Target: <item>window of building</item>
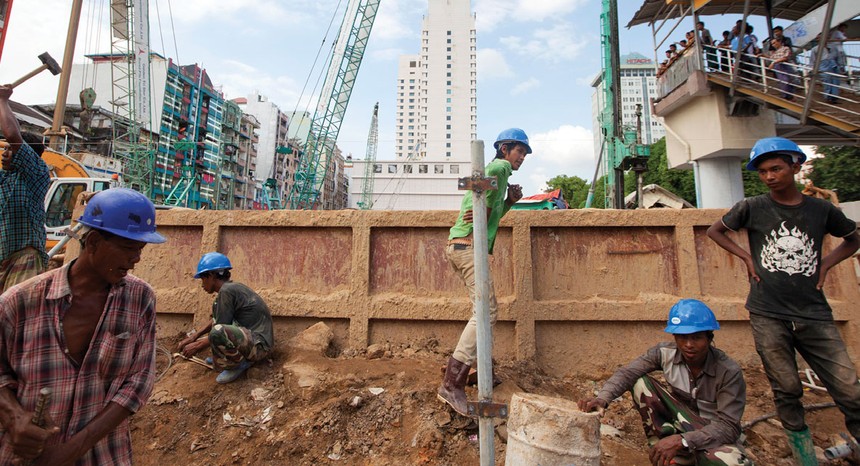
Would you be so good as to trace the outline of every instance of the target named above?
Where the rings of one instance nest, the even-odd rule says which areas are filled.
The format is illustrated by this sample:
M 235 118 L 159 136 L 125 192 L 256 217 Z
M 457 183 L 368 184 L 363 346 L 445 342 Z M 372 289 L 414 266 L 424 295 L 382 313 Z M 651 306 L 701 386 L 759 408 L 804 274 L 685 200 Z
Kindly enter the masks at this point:
M 446 109 L 447 112 L 451 112 L 452 111 L 452 107 L 451 106 L 447 106 Z
M 448 36 L 451 36 L 452 35 L 452 31 L 448 30 L 447 33 Z
M 428 173 L 428 165 L 424 164 L 420 164 L 419 166 L 418 173 L 420 174 L 424 174 Z
M 382 173 L 382 165 L 380 164 L 375 164 L 374 163 L 373 168 L 374 173 Z M 402 150 L 402 147 L 398 148 Z
M 446 121 L 451 121 L 452 118 L 451 115 L 447 115 L 446 117 Z
M 450 130 L 451 129 L 451 125 L 449 124 L 447 124 L 446 127 L 447 130 Z
M 437 174 L 444 174 L 444 165 L 440 164 L 436 164 L 435 166 L 434 164 L 434 173 Z
M 388 167 L 388 173 L 393 174 L 397 173 L 397 165 L 395 164 L 389 164 Z
M 451 60 L 451 55 L 447 55 L 446 58 L 447 60 Z
M 412 170 L 412 165 L 406 164 L 404 165 L 403 166 L 403 173 L 411 174 L 413 169 Z
M 447 72 L 446 75 L 446 77 L 450 77 L 452 76 L 451 72 Z
M 447 43 L 450 44 L 452 43 L 452 41 L 449 37 L 449 39 L 447 39 Z
M 459 165 L 457 165 L 452 164 L 449 168 L 449 172 L 452 174 L 459 174 Z M 451 156 L 451 152 L 447 152 L 447 156 Z
M 452 48 L 451 47 L 447 47 L 447 51 L 446 49 L 447 52 L 451 52 Z
M 408 65 L 412 68 L 416 67 L 417 65 L 416 61 L 410 61 L 410 65 Z
M 446 148 L 451 148 L 451 143 L 449 142 L 446 143 Z

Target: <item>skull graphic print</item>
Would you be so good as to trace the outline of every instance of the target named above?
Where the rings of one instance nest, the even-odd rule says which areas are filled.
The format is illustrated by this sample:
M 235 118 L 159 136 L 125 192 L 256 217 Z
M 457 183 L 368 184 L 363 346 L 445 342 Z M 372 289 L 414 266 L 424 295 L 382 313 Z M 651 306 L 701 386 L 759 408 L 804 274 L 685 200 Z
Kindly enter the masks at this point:
M 807 234 L 801 231 L 795 226 L 789 230 L 785 222 L 781 222 L 779 230 L 773 230 L 766 237 L 766 241 L 761 251 L 760 256 L 761 265 L 770 272 L 784 272 L 789 275 L 800 274 L 810 277 L 816 273 L 818 253 L 814 249 L 814 240 L 810 239 Z

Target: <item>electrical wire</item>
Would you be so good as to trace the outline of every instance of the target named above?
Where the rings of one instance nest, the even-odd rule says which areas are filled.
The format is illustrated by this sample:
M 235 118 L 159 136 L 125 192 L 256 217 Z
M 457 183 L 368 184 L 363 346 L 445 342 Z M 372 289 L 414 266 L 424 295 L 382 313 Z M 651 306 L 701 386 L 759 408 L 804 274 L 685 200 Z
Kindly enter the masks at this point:
M 171 27 L 171 30 L 173 37 L 176 60 L 177 64 L 181 63 L 179 56 L 178 50 L 178 46 L 176 38 L 175 28 L 173 20 L 172 8 L 172 4 L 171 0 L 168 0 L 168 8 Z
M 167 366 L 160 372 L 162 373 L 157 374 L 155 381 L 158 382 L 169 370 L 172 366 L 174 362 L 174 358 L 172 352 L 162 345 L 158 344 L 155 351 L 163 353 L 167 355 L 168 361 Z
M 342 0 L 338 0 L 338 3 L 333 13 L 317 52 L 314 61 L 304 84 L 298 100 L 297 100 L 293 115 L 297 113 L 303 99 L 308 83 L 313 75 L 319 59 L 330 33 L 333 24 L 340 8 Z M 319 76 L 314 86 L 313 94 L 310 95 L 316 94 L 316 89 L 320 79 Z M 310 99 L 305 109 L 306 113 L 310 106 Z M 330 57 L 333 54 L 329 54 Z

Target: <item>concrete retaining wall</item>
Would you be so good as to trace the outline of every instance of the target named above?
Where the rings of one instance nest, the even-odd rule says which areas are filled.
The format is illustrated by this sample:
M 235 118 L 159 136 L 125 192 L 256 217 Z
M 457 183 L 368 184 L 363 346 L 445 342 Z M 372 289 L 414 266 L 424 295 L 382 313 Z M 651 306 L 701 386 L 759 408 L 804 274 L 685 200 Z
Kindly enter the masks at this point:
M 170 239 L 165 245 L 149 245 L 134 273 L 148 281 L 158 292 L 159 321 L 166 333 L 189 329 L 193 320 L 198 327 L 210 317 L 212 299 L 192 277 L 200 254 L 217 249 L 229 256 L 234 266 L 233 279 L 257 290 L 278 317 L 277 335 L 287 337 L 320 320 L 331 324 L 342 347 L 363 348 L 372 343 L 424 343 L 435 338 L 442 348 L 452 348 L 471 310 L 465 289 L 444 259 L 448 227 L 455 221 L 456 212 L 296 211 L 265 212 L 172 210 L 158 212 L 159 231 Z M 696 297 L 712 306 L 723 326 L 715 342 L 738 360 L 753 362 L 756 358 L 743 305 L 748 287 L 744 265 L 707 238 L 705 230 L 723 211 L 687 210 L 613 211 L 589 210 L 512 212 L 502 221 L 491 265 L 501 310 L 495 332 L 496 357 L 533 359 L 550 374 L 601 377 L 667 336 L 661 332 L 668 308 L 681 297 Z M 860 294 L 852 265 L 843 263 L 830 273 L 825 289 L 856 362 L 860 351 Z

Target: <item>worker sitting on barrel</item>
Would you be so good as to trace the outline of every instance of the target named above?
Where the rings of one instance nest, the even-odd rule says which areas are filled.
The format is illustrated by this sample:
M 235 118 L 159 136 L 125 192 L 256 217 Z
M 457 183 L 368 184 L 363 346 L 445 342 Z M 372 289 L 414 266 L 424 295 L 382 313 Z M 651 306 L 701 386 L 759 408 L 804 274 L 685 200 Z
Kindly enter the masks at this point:
M 583 399 L 578 402 L 580 409 L 585 412 L 597 410 L 602 413 L 611 401 L 630 389 L 635 406 L 641 415 L 650 448 L 649 457 L 653 465 L 663 466 L 671 464 L 720 465 L 751 465 L 740 444 L 741 428 L 740 423 L 745 407 L 746 386 L 740 366 L 722 351 L 713 346 L 714 331 L 720 327 L 712 311 L 703 302 L 693 299 L 682 299 L 671 308 L 665 332 L 673 334 L 675 341 L 659 343 L 637 359 L 615 372 L 594 398 Z M 670 385 L 668 391 L 648 373 L 662 370 L 666 382 Z
M 194 278 L 201 279 L 201 287 L 208 293 L 217 295 L 212 307 L 213 318 L 205 328 L 190 335 L 179 343 L 177 350 L 186 357 L 190 357 L 209 346 L 212 352 L 212 362 L 216 369 L 223 370 L 216 378 L 216 382 L 224 384 L 235 381 L 241 375 L 255 362 L 265 359 L 270 354 L 273 347 L 273 328 L 270 310 L 261 297 L 247 286 L 230 280 L 232 266 L 227 256 L 217 252 L 211 252 L 203 255 L 199 262 Z M 209 338 L 201 339 L 207 333 Z

